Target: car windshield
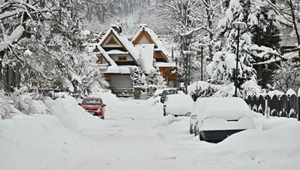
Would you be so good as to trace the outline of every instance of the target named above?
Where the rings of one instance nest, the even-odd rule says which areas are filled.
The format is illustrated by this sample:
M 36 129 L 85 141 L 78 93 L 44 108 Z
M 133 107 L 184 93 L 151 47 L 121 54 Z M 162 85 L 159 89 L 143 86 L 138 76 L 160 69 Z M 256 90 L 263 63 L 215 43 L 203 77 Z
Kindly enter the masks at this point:
M 99 99 L 83 99 L 82 104 L 87 105 L 100 105 L 101 104 L 101 100 Z
M 177 94 L 177 91 L 175 90 L 170 90 L 169 89 L 168 94 Z
M 164 95 L 173 94 L 177 94 L 177 91 L 175 90 L 166 90 L 161 93 Z

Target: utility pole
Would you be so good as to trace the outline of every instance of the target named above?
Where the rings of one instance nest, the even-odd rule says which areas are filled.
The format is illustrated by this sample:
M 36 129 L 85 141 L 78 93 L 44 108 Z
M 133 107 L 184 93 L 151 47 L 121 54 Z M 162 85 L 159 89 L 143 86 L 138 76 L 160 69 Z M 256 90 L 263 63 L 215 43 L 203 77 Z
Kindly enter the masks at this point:
M 203 51 L 205 44 L 200 44 L 201 52 L 201 75 L 200 80 L 203 81 L 203 60 L 204 58 Z
M 187 55 L 188 65 L 188 84 L 186 85 L 190 85 L 191 79 L 191 58 L 190 47 Z
M 184 82 L 185 92 L 187 95 L 187 91 L 188 77 L 188 60 L 187 51 L 185 51 L 183 52 L 184 56 L 184 68 L 185 78 Z

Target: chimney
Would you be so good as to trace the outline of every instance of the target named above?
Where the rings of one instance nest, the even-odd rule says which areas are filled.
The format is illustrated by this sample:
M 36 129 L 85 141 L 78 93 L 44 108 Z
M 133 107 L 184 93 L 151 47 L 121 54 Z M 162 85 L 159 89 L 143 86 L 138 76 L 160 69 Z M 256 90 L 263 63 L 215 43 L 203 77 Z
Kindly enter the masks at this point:
M 145 27 L 147 27 L 147 24 L 140 24 L 140 28 Z
M 117 25 L 113 25 L 115 24 L 111 25 L 111 29 L 112 27 L 118 34 L 122 33 L 122 27 Z

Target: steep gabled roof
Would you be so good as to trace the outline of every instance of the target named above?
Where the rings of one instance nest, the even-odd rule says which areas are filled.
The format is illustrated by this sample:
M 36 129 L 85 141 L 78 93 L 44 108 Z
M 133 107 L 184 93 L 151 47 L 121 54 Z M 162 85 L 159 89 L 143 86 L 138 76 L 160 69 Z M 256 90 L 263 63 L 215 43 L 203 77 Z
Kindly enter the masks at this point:
M 129 67 L 133 68 L 137 67 L 133 65 L 123 66 L 118 66 L 115 62 L 115 61 L 111 59 L 111 58 L 103 48 L 98 44 L 97 47 L 100 51 L 99 53 L 103 54 L 102 55 L 106 60 L 109 64 L 109 65 L 105 71 L 102 73 L 106 73 L 121 74 L 130 74 L 130 70 Z
M 135 51 L 133 46 L 134 45 L 130 46 L 131 43 L 126 38 L 124 41 L 124 38 L 118 34 L 115 30 L 111 29 L 104 35 L 104 36 L 101 40 L 96 46 L 99 51 L 107 61 L 109 64 L 106 71 L 104 71 L 104 73 L 121 74 L 130 74 L 130 70 L 129 67 L 134 68 L 137 66 L 135 65 L 130 65 L 122 66 L 118 66 L 115 62 L 109 55 L 109 53 L 113 53 L 117 51 L 115 50 L 113 50 L 108 52 L 104 50 L 101 46 L 112 33 L 120 43 L 127 49 L 129 54 L 132 56 L 135 61 L 137 60 L 138 56 Z M 127 42 L 125 41 L 127 40 Z M 130 44 L 128 44 L 129 42 Z
M 99 43 L 101 47 L 102 46 L 104 45 L 104 42 L 106 42 L 110 36 L 114 36 L 118 42 L 119 43 L 129 52 L 130 56 L 132 56 L 133 59 L 136 63 L 137 65 L 137 61 L 139 58 L 138 54 L 135 52 L 133 44 L 129 41 L 128 40 L 122 33 L 118 34 L 113 28 L 110 28 L 102 38 Z
M 154 32 L 154 31 L 149 28 L 145 25 L 141 25 L 141 26 L 139 30 L 135 36 L 133 37 L 132 42 L 134 44 L 139 44 L 139 42 L 136 42 L 137 38 L 139 37 L 141 33 L 145 32 L 147 36 L 148 36 L 151 38 L 150 42 L 148 43 L 152 43 L 152 42 L 154 43 L 156 48 L 158 49 L 162 49 L 162 43 L 158 37 Z M 147 39 L 148 37 L 146 37 L 146 38 Z
M 131 42 L 135 45 L 139 44 L 143 44 L 141 42 L 143 39 L 144 37 L 148 42 L 150 44 L 154 44 L 155 46 L 155 51 L 162 51 L 163 55 L 166 59 L 167 61 L 169 60 L 162 46 L 162 43 L 159 38 L 154 32 L 154 31 L 149 28 L 145 25 L 141 25 L 140 29 L 139 30 L 135 36 L 133 38 Z
M 111 58 L 103 48 L 102 48 L 98 43 L 96 47 L 99 49 L 99 50 L 102 55 L 106 60 L 109 64 L 110 66 L 108 67 L 112 66 L 113 67 L 117 67 L 118 65 L 114 62 L 115 61 L 111 59 Z

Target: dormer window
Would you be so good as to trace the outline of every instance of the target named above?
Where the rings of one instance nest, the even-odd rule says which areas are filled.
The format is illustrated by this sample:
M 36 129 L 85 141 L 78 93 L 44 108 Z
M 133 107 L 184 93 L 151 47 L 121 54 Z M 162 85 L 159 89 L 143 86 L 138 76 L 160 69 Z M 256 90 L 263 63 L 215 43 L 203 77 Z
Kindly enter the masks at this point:
M 127 60 L 127 56 L 118 56 L 118 61 L 121 62 L 126 62 Z

